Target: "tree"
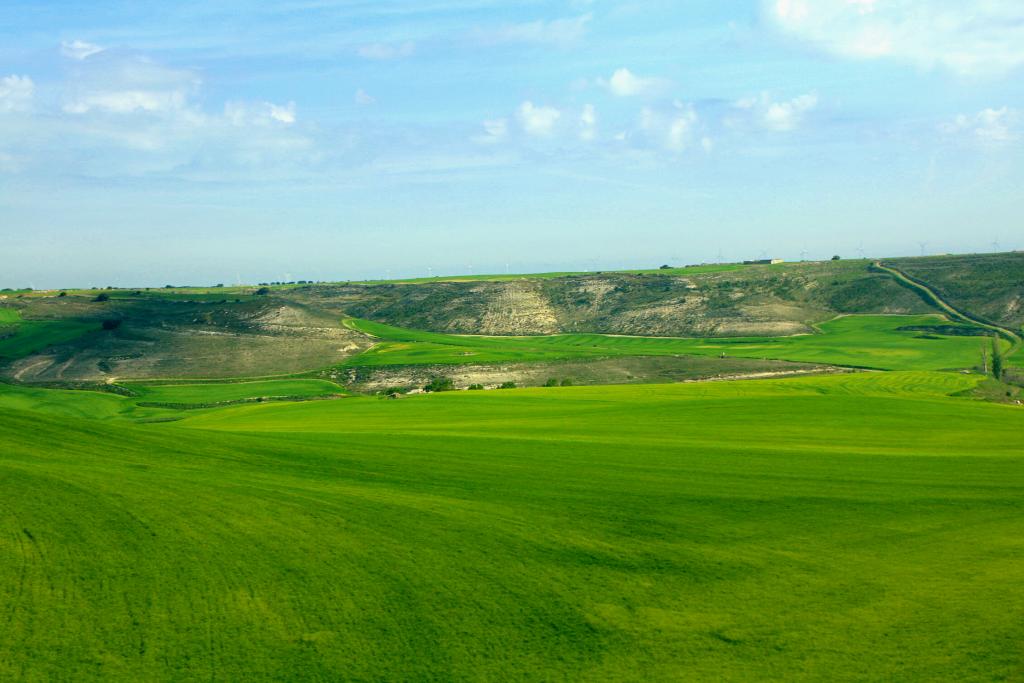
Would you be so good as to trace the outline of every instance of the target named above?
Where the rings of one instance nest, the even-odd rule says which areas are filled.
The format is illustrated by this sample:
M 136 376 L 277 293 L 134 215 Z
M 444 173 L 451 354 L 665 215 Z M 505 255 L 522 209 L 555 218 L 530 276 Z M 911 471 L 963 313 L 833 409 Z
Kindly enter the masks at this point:
M 66 291 L 61 291 L 58 295 L 58 297 L 66 297 L 67 295 Z
M 992 335 L 992 342 L 991 358 L 992 374 L 996 380 L 1002 380 L 1004 371 L 1004 359 L 1002 347 L 1000 343 L 1000 339 L 998 335 Z
M 841 257 L 839 255 L 835 255 L 830 259 L 833 261 L 837 261 L 841 260 Z
M 659 269 L 664 270 L 672 269 L 672 266 L 665 264 L 666 265 L 661 265 Z
M 267 287 L 261 287 L 254 293 L 257 295 L 267 295 L 269 294 L 271 290 Z
M 97 295 L 94 299 L 95 302 L 104 302 L 109 301 L 110 297 L 107 293 L 104 292 Z

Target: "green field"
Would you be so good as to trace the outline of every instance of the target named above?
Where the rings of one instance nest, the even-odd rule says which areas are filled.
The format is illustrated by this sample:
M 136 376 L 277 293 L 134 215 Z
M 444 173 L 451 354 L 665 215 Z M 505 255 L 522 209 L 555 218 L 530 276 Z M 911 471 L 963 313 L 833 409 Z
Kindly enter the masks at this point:
M 288 379 L 286 380 L 268 380 L 225 383 L 165 384 L 123 383 L 123 385 L 137 395 L 140 401 L 156 403 L 183 404 L 202 404 L 231 402 L 257 398 L 311 398 L 338 395 L 345 393 L 340 386 L 328 381 L 311 379 Z
M 69 342 L 89 332 L 98 330 L 100 326 L 97 322 L 71 319 L 55 320 L 23 320 L 18 310 L 0 307 L 0 359 L 17 359 L 43 350 L 50 346 Z
M 178 423 L 137 425 L 119 417 L 136 399 L 101 394 L 7 387 L 0 390 L 0 479 L 7 494 L 0 505 L 0 680 L 752 680 L 1011 680 L 1024 671 L 1024 458 L 1019 443 L 1024 411 L 946 396 L 976 383 L 977 377 L 935 373 L 870 373 L 783 381 L 449 393 L 391 401 L 363 398 L 324 402 L 257 404 L 186 412 Z
M 573 334 L 532 337 L 491 337 L 452 335 L 404 329 L 363 320 L 348 320 L 349 326 L 383 340 L 378 345 L 347 362 L 349 366 L 518 362 L 616 356 L 700 355 L 777 359 L 890 370 L 913 369 L 942 369 L 972 367 L 980 362 L 981 341 L 978 337 L 925 334 L 919 331 L 900 331 L 900 327 L 915 326 L 955 325 L 938 315 L 922 316 L 845 316 L 818 325 L 820 334 L 772 338 L 730 338 L 700 339 L 614 336 L 593 334 Z

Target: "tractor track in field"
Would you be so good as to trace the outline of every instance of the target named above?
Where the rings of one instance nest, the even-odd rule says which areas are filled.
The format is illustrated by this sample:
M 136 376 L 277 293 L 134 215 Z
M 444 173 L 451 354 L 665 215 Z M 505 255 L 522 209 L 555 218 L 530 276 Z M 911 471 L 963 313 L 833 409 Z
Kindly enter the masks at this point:
M 947 300 L 927 283 L 904 272 L 893 266 L 886 265 L 880 261 L 874 261 L 873 267 L 892 276 L 902 284 L 921 293 L 938 308 L 954 319 L 989 330 L 1005 338 L 1011 342 L 1011 348 L 1005 355 L 1011 356 L 1018 351 L 1024 342 L 1019 334 L 1008 328 L 987 321 L 959 308 Z

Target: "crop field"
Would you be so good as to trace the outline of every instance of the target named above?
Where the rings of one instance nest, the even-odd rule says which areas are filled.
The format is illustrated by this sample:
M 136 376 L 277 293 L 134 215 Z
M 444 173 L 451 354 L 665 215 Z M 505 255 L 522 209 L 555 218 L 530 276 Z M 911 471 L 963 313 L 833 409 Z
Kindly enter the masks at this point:
M 183 384 L 163 384 L 123 383 L 123 385 L 137 395 L 140 401 L 156 403 L 183 404 L 200 404 L 232 402 L 258 398 L 309 398 L 339 395 L 344 393 L 341 387 L 331 382 L 313 379 L 287 379 L 254 381 Z
M 770 338 L 729 338 L 701 339 L 615 336 L 591 334 L 575 334 L 529 337 L 490 337 L 451 335 L 403 329 L 363 320 L 347 321 L 353 328 L 381 339 L 381 343 L 348 361 L 349 366 L 474 363 L 551 360 L 584 357 L 680 355 L 725 356 L 810 362 L 889 370 L 966 368 L 979 364 L 982 341 L 978 337 L 944 335 L 901 330 L 905 327 L 962 326 L 935 315 L 913 316 L 864 316 L 842 316 L 819 325 L 820 334 Z
M 752 382 L 450 393 L 387 401 L 372 398 L 246 405 L 182 412 L 183 420 L 164 424 L 134 424 L 133 397 L 4 386 L 0 392 L 0 478 L 7 495 L 0 506 L 0 680 L 26 679 L 581 680 L 1011 680 L 1024 668 L 1024 457 L 1019 446 L 1024 411 L 950 396 L 977 383 L 978 377 L 928 372 L 892 372 Z M 224 397 L 225 385 L 206 385 L 210 397 Z

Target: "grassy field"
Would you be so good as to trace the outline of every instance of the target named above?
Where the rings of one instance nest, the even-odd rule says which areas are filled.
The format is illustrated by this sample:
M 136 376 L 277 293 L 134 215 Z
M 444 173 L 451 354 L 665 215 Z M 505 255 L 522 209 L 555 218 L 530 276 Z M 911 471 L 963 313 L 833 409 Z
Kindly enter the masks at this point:
M 190 404 L 223 403 L 258 398 L 313 398 L 344 394 L 340 386 L 328 381 L 313 379 L 285 379 L 224 383 L 166 384 L 122 383 L 122 385 L 134 392 L 140 401 L 156 403 Z
M 89 332 L 99 330 L 100 326 L 97 322 L 72 319 L 58 320 L 23 320 L 18 310 L 9 308 L 0 307 L 0 359 L 10 360 L 27 356 L 45 349 L 50 346 L 65 343 L 78 338 Z
M 136 399 L 100 394 L 4 387 L 0 391 L 0 482 L 7 493 L 0 505 L 0 680 L 890 680 L 1012 680 L 1024 669 L 1024 457 L 1019 446 L 1024 410 L 946 397 L 978 381 L 956 373 L 896 372 L 777 381 L 451 393 L 387 401 L 369 398 L 240 406 L 187 412 L 178 423 L 137 425 L 122 417 Z
M 451 335 L 403 329 L 363 320 L 349 320 L 349 326 L 382 339 L 380 344 L 346 362 L 350 366 L 473 363 L 552 360 L 570 358 L 615 356 L 700 355 L 764 358 L 893 370 L 906 369 L 940 369 L 970 367 L 979 364 L 981 341 L 976 337 L 924 334 L 919 331 L 900 331 L 900 327 L 950 324 L 940 316 L 846 316 L 821 324 L 821 334 L 774 338 L 734 338 L 700 339 L 614 336 L 591 334 L 576 334 L 535 337 L 487 337 Z

